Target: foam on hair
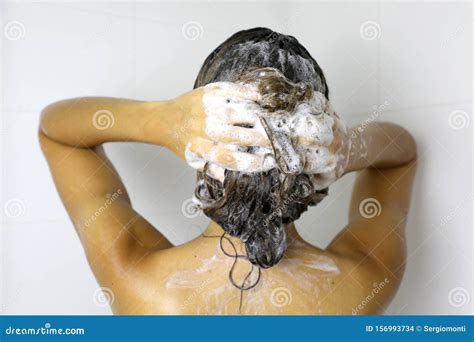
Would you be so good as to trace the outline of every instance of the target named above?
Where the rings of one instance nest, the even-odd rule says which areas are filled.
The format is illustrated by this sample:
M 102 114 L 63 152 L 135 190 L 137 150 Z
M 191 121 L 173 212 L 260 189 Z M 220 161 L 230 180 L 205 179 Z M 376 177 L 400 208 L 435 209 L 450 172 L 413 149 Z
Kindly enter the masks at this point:
M 199 87 L 210 83 L 222 81 L 236 82 L 250 68 L 272 67 L 277 69 L 289 80 L 295 83 L 303 82 L 311 84 L 314 90 L 323 93 L 328 99 L 329 91 L 323 72 L 315 60 L 306 49 L 296 38 L 276 32 L 270 29 L 261 27 L 237 32 L 216 48 L 205 60 L 196 79 L 194 87 Z
M 300 173 L 298 163 L 296 154 L 288 151 L 293 147 L 285 134 L 267 127 L 267 134 L 272 135 L 271 140 L 279 143 L 272 146 L 278 167 L 265 172 L 246 173 L 226 170 L 223 183 L 209 176 L 205 170 L 197 173 L 197 182 L 195 190 L 195 198 L 200 202 L 205 214 L 219 225 L 229 234 L 240 238 L 245 244 L 247 255 L 250 262 L 262 268 L 268 268 L 280 262 L 287 247 L 285 225 L 297 220 L 310 205 L 316 205 L 328 194 L 328 188 L 316 189 L 312 183 L 309 175 Z M 195 82 L 195 88 L 216 81 L 226 81 L 256 84 L 262 96 L 259 105 L 268 112 L 267 119 L 272 120 L 279 117 L 291 115 L 298 104 L 310 98 L 315 90 L 322 93 L 328 98 L 328 89 L 322 71 L 304 47 L 293 37 L 280 34 L 265 28 L 258 28 L 236 33 L 217 48 L 206 60 Z M 247 151 L 253 153 L 255 148 L 250 147 Z
M 263 268 L 268 268 L 274 265 L 282 258 L 287 246 L 284 224 L 290 223 L 299 218 L 309 205 L 317 205 L 327 194 L 327 189 L 319 190 L 314 187 L 309 176 L 292 170 L 287 164 L 288 158 L 282 154 L 294 155 L 287 150 L 293 146 L 291 140 L 287 140 L 289 145 L 280 144 L 278 148 L 273 143 L 273 152 L 278 163 L 278 167 L 267 172 L 248 173 L 226 170 L 223 183 L 207 176 L 206 171 L 198 173 L 198 180 L 195 191 L 195 197 L 201 204 L 205 214 L 220 225 L 230 235 L 238 237 L 245 243 L 247 256 L 253 264 Z M 288 80 L 276 69 L 254 69 L 242 75 L 238 82 L 255 84 L 262 96 L 258 104 L 267 111 L 266 119 L 271 120 L 272 116 L 291 115 L 299 103 L 310 99 L 313 93 L 311 85 L 303 83 L 293 83 Z M 280 137 L 275 137 L 279 132 L 270 128 L 266 131 L 272 141 L 282 141 Z M 250 147 L 246 150 L 252 153 L 254 148 Z

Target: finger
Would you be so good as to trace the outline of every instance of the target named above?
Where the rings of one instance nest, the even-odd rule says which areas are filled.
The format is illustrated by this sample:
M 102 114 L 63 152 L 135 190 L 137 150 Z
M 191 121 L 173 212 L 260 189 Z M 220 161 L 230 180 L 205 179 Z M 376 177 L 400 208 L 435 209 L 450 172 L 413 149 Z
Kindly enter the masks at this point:
M 334 138 L 333 128 L 334 122 L 332 117 L 324 113 L 316 115 L 307 113 L 297 113 L 292 119 L 290 124 L 296 138 L 297 143 L 308 146 L 329 146 L 332 142 Z
M 245 172 L 260 172 L 268 170 L 275 167 L 275 159 L 270 155 L 259 155 L 235 150 L 235 146 L 227 146 L 215 143 L 215 142 L 200 138 L 189 145 L 187 149 L 193 157 L 193 159 L 208 162 L 229 170 Z
M 203 172 L 206 167 L 206 164 L 208 164 L 207 169 L 207 174 L 212 177 L 223 182 L 224 178 L 225 169 L 216 165 L 208 163 L 203 157 L 199 155 L 191 148 L 192 144 L 187 144 L 185 151 L 185 158 L 188 164 L 193 168 L 199 171 Z
M 257 126 L 254 128 L 248 128 L 236 126 L 224 125 L 219 129 L 215 129 L 209 130 L 208 134 L 211 139 L 225 144 L 229 144 L 243 146 L 258 146 L 265 147 L 271 145 L 270 141 L 265 131 L 262 126 Z
M 258 120 L 254 127 L 250 128 L 235 126 L 225 122 L 223 116 L 215 115 L 207 116 L 205 131 L 210 140 L 217 142 L 242 146 L 258 146 L 263 147 L 272 146 L 265 130 Z
M 207 174 L 211 177 L 218 180 L 223 183 L 225 178 L 225 169 L 217 165 L 210 163 L 208 163 L 207 170 Z
M 325 109 L 330 108 L 330 102 L 329 102 L 324 94 L 320 92 L 316 91 L 314 91 L 313 94 L 313 96 L 311 100 L 311 105 L 315 107 L 317 110 L 321 111 L 325 111 Z
M 323 147 L 317 148 L 311 148 L 299 149 L 299 151 L 304 157 L 304 172 L 310 174 L 316 174 L 327 173 L 332 171 L 336 168 L 337 164 L 337 157 L 328 150 L 330 149 Z
M 206 107 L 206 113 L 209 118 L 216 119 L 231 125 L 248 125 L 252 127 L 256 125 L 259 121 L 258 115 L 260 114 L 261 110 L 259 106 L 249 101 L 238 101 L 238 102 L 227 104 L 229 103 L 223 103 L 220 105 L 210 106 Z
M 190 166 L 198 171 L 202 172 L 206 169 L 206 174 L 211 177 L 220 181 L 223 182 L 225 177 L 225 169 L 217 165 L 207 162 L 202 158 L 196 155 L 187 148 L 186 151 L 186 160 Z M 207 163 L 207 168 L 205 167 Z
M 242 100 L 246 99 L 256 101 L 261 97 L 257 90 L 255 86 L 241 84 L 230 82 L 215 82 L 205 86 L 206 93 L 211 93 L 216 96 L 226 97 L 227 98 L 237 100 Z
M 310 137 L 296 136 L 296 145 L 302 146 L 310 148 L 317 148 L 322 146 L 319 144 L 318 140 L 313 137 Z
M 256 126 L 260 121 L 259 116 L 263 111 L 259 106 L 252 102 L 247 101 L 237 102 L 232 105 L 227 106 L 225 113 L 225 121 L 232 125 L 249 125 L 252 127 Z
M 336 181 L 337 178 L 334 171 L 333 171 L 325 173 L 311 175 L 311 180 L 315 190 L 321 190 L 328 187 L 329 186 Z

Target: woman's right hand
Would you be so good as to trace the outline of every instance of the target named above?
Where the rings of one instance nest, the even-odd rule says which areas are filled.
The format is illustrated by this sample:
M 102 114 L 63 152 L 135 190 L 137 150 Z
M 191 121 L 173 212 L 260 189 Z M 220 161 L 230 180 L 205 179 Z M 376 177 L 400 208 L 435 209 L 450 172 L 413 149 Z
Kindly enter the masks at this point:
M 270 169 L 275 166 L 273 158 L 268 156 L 244 152 L 239 148 L 248 146 L 269 147 L 270 142 L 264 129 L 260 122 L 258 115 L 262 109 L 255 103 L 260 96 L 256 89 L 251 86 L 227 82 L 216 82 L 193 90 L 171 101 L 173 118 L 169 120 L 170 141 L 168 146 L 179 156 L 184 159 L 193 167 L 202 171 L 207 162 L 211 172 L 218 173 L 221 179 L 225 169 L 240 171 L 262 171 Z

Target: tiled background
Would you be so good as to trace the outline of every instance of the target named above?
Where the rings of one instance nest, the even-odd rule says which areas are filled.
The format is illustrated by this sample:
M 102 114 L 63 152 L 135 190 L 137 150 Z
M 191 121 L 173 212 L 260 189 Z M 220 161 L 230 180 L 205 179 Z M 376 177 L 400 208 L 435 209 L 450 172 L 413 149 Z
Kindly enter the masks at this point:
M 54 188 L 36 138 L 40 109 L 50 102 L 69 97 L 96 95 L 152 100 L 170 98 L 190 89 L 203 59 L 223 40 L 240 29 L 263 26 L 294 35 L 305 45 L 325 71 L 336 110 L 352 125 L 373 117 L 398 123 L 411 131 L 417 139 L 420 160 L 407 231 L 409 261 L 402 285 L 387 314 L 472 314 L 473 293 L 472 234 L 472 49 L 473 14 L 469 3 L 345 2 L 172 2 L 58 2 L 5 1 L 1 3 L 1 62 L 2 110 L 1 133 L 2 180 L 1 309 L 6 314 L 108 314 L 109 308 L 98 305 L 93 295 L 98 286 L 87 264 L 77 237 Z M 191 196 L 194 186 L 194 172 L 170 153 L 157 146 L 116 144 L 106 147 L 131 193 L 133 202 L 140 212 L 176 243 L 182 243 L 198 235 L 207 222 L 205 217 L 190 219 L 183 216 L 180 206 Z M 354 176 L 350 174 L 331 187 L 329 197 L 316 208 L 311 209 L 298 223 L 300 232 L 309 241 L 323 247 L 344 226 Z M 189 22 L 196 22 L 187 33 L 183 28 Z

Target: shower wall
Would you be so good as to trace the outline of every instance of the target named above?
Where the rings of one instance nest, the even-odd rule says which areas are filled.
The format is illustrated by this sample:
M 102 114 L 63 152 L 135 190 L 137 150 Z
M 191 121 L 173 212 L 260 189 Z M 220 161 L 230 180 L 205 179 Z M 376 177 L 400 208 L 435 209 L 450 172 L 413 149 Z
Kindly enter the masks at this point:
M 326 74 L 334 107 L 350 125 L 379 120 L 397 122 L 412 132 L 418 143 L 419 165 L 407 229 L 408 261 L 405 276 L 398 294 L 387 310 L 387 314 L 472 314 L 472 82 L 472 11 L 469 3 L 307 2 L 164 2 L 100 1 L 52 2 L 6 1 L 1 4 L 2 50 L 1 71 L 2 102 L 1 145 L 2 168 L 1 308 L 3 314 L 111 314 L 101 299 L 97 284 L 87 264 L 82 248 L 57 194 L 37 141 L 39 112 L 47 104 L 65 98 L 93 95 L 155 100 L 171 98 L 191 89 L 201 63 L 216 46 L 237 30 L 258 26 L 266 26 L 297 37 L 316 59 Z M 190 211 L 188 205 L 194 188 L 195 172 L 163 148 L 144 144 L 115 143 L 105 147 L 130 192 L 133 205 L 174 243 L 183 243 L 197 236 L 207 226 L 208 218 Z M 329 195 L 318 207 L 310 209 L 297 224 L 302 237 L 323 248 L 347 222 L 347 212 L 354 175 L 348 175 L 332 186 Z

